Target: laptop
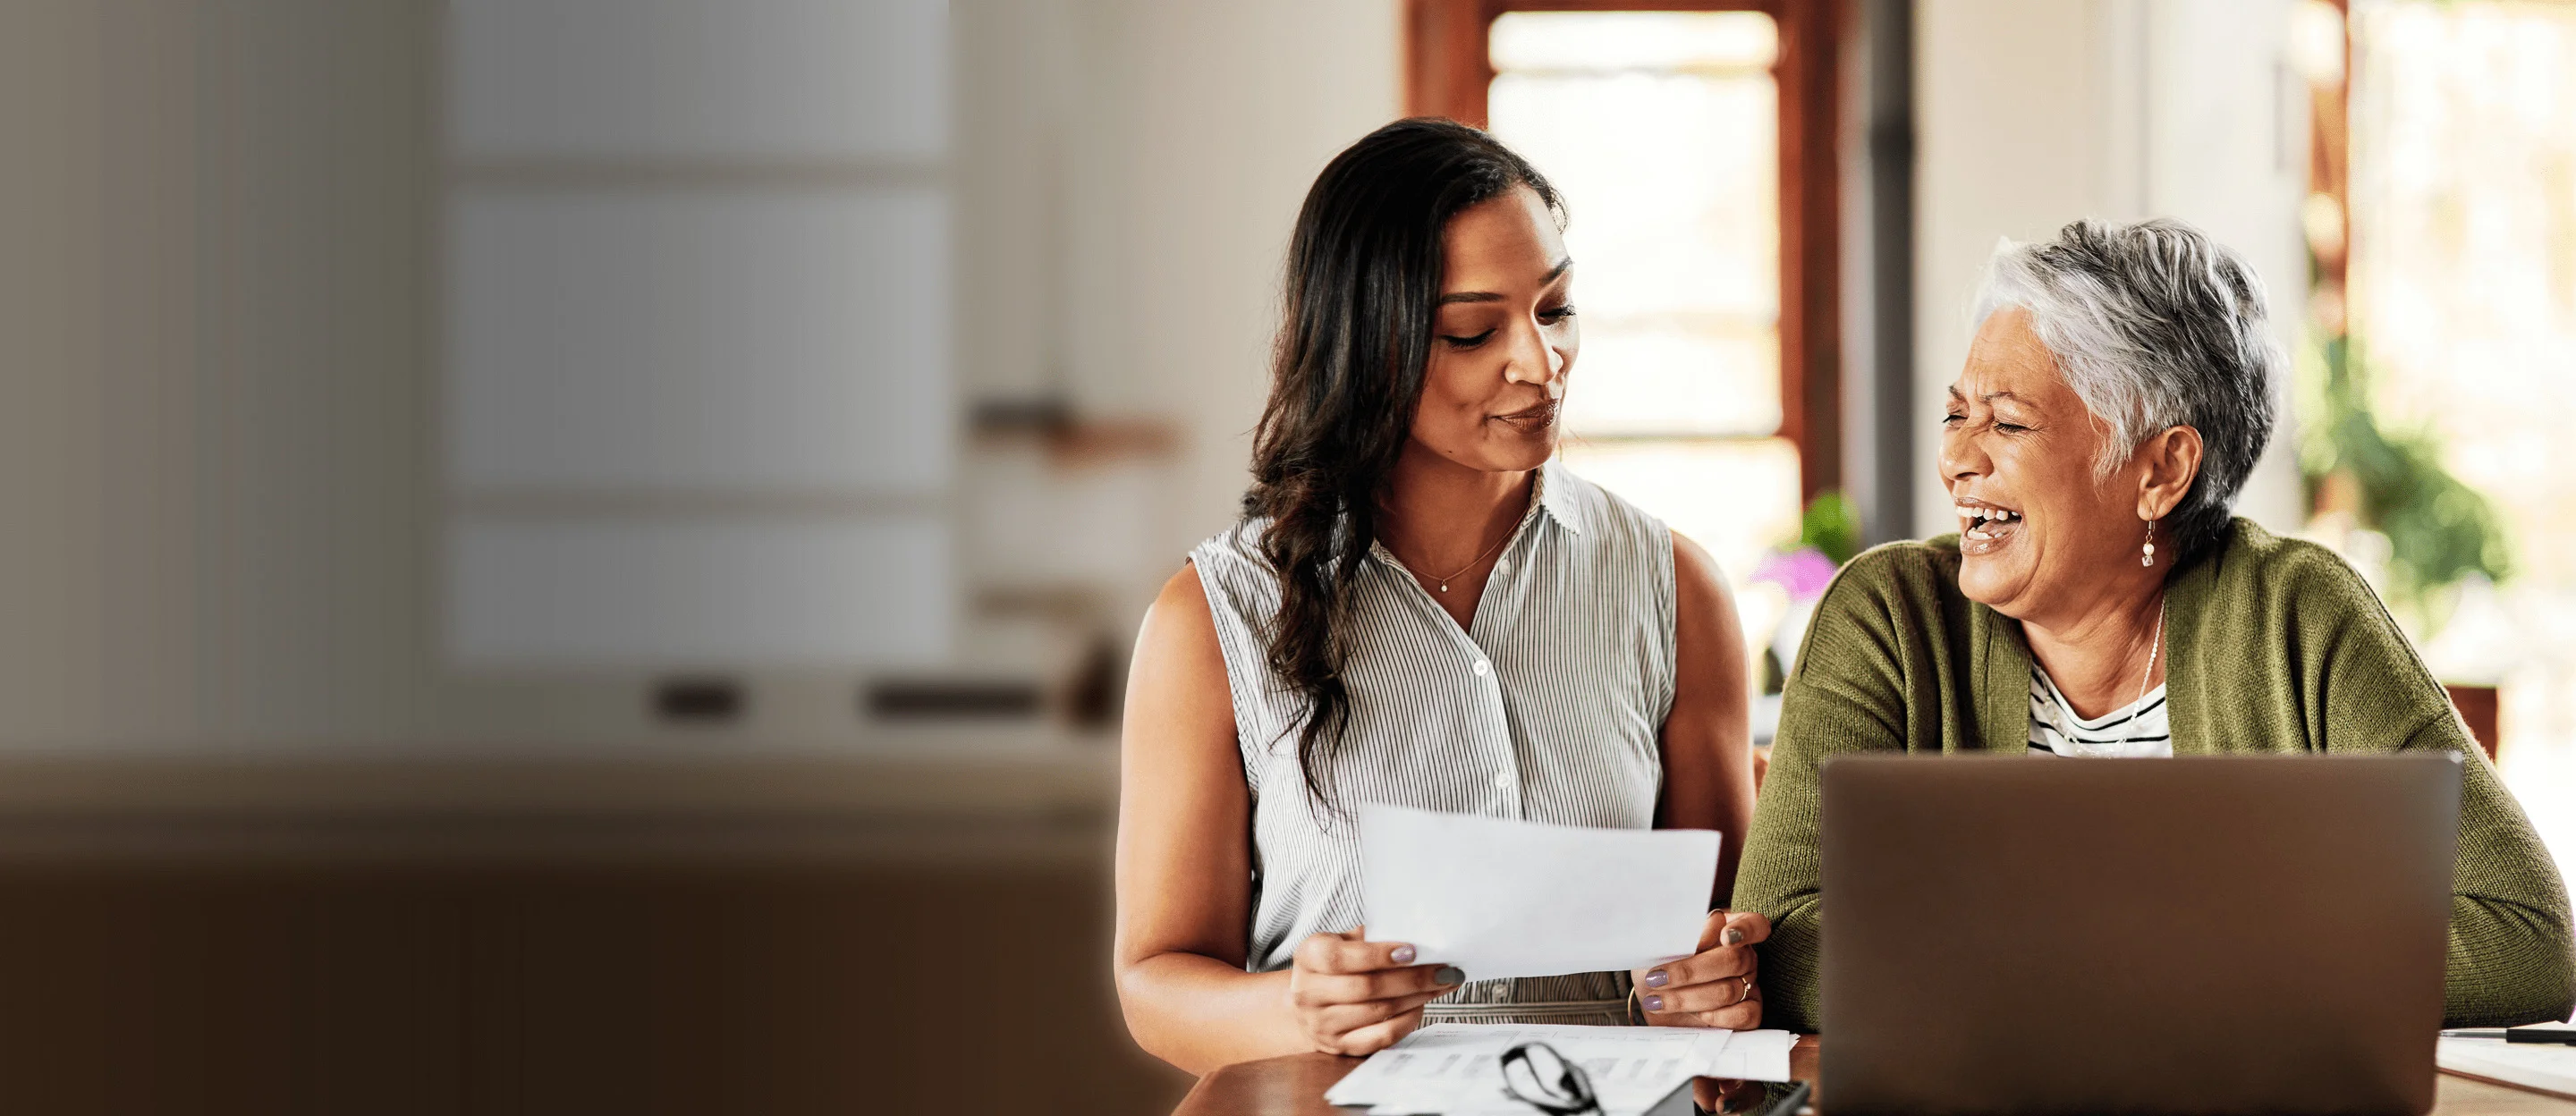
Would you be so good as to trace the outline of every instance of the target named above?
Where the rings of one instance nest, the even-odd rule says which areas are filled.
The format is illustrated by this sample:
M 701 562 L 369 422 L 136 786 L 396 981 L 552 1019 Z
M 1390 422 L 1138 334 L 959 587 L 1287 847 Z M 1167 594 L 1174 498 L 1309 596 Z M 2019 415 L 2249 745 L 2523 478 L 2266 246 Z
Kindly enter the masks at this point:
M 1823 766 L 1822 859 L 1830 929 L 1823 940 L 1821 1102 L 1835 1116 L 1877 1113 L 2425 1113 L 2432 1107 L 2461 770 L 2449 756 L 2254 756 L 2119 760 L 1892 756 L 1832 758 Z

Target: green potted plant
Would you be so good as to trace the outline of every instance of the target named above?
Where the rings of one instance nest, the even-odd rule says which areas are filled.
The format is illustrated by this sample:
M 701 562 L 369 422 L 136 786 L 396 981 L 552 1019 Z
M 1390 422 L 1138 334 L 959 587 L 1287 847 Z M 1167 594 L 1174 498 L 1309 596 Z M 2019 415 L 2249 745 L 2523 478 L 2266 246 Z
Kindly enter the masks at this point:
M 2319 346 L 2314 413 L 2301 448 L 2301 468 L 2310 505 L 2321 523 L 2376 532 L 2386 540 L 2383 593 L 2420 634 L 2431 635 L 2446 617 L 2451 590 L 2473 574 L 2501 583 L 2510 573 L 2510 554 L 2498 517 L 2488 500 L 2442 466 L 2439 441 L 2428 431 L 2394 432 L 2383 426 L 2369 405 L 2368 371 L 2349 336 L 2336 335 Z

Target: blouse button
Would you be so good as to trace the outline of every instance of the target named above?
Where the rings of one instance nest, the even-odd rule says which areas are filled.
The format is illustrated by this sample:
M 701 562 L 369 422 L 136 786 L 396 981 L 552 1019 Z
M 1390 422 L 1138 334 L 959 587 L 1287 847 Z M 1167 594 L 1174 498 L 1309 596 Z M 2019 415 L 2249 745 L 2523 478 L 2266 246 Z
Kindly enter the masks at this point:
M 1472 673 L 1480 678 L 1487 675 L 1491 669 L 1488 661 L 1480 659 L 1472 664 Z
M 1498 789 L 1506 789 L 1510 786 L 1511 775 L 1509 771 L 1497 770 L 1493 777 L 1493 784 Z

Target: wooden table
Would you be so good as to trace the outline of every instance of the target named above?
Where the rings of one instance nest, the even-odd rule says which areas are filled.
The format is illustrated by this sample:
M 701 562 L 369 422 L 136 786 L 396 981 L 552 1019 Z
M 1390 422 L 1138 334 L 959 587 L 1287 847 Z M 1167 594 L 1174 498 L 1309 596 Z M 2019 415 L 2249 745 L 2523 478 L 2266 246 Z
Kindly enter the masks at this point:
M 1304 1054 L 1222 1067 L 1199 1080 L 1173 1116 L 1346 1116 L 1346 1112 L 1324 1103 L 1323 1092 L 1362 1061 L 1322 1054 Z M 2576 1102 L 2446 1074 L 2438 1074 L 2435 1116 L 2576 1116 Z M 1792 1051 L 1791 1072 L 1800 1079 L 1814 1081 L 1819 1058 L 1819 1039 L 1810 1036 L 1801 1038 Z

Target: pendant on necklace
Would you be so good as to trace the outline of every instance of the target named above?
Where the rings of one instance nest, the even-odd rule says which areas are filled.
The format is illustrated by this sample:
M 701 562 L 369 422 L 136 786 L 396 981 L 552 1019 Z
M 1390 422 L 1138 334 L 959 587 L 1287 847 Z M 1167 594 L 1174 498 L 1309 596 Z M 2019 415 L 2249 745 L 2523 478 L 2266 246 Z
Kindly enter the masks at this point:
M 1445 582 L 1440 584 L 1438 588 L 1440 592 L 1444 593 L 1448 591 L 1448 586 Z

